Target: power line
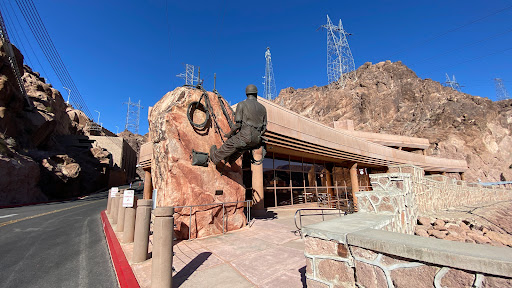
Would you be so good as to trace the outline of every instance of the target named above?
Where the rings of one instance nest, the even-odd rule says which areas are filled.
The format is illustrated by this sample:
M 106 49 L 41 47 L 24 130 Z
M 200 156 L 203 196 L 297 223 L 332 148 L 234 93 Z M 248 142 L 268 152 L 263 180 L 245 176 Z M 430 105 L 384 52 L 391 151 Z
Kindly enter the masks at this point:
M 450 33 L 461 29 L 467 26 L 471 25 L 475 23 L 483 20 L 512 8 L 512 5 L 511 5 L 496 11 L 483 17 L 477 19 L 452 29 L 446 31 L 430 38 L 413 45 L 394 53 L 389 56 L 390 58 L 401 53 L 406 51 L 411 50 L 424 44 L 432 41 L 445 35 Z
M 82 97 L 76 86 L 53 43 L 53 42 L 32 0 L 15 0 L 36 39 L 51 66 L 62 85 L 69 88 L 72 90 L 71 94 L 73 102 L 78 106 L 77 108 L 83 111 L 89 118 L 93 119 L 92 115 Z
M 474 58 L 463 61 L 450 65 L 439 68 L 440 69 L 430 70 L 430 72 L 432 72 L 442 70 L 444 70 L 451 67 L 469 62 L 477 60 L 491 56 L 498 54 L 503 53 L 507 51 L 512 50 L 512 47 L 511 47 L 509 48 L 508 48 L 491 53 L 487 54 Z

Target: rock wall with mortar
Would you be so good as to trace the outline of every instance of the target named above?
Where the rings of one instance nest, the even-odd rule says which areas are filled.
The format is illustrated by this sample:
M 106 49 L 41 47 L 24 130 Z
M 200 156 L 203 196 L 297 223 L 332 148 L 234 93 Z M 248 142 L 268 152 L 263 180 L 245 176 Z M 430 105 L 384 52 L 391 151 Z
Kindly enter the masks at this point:
M 389 173 L 375 174 L 369 175 L 373 191 L 361 191 L 355 194 L 358 198 L 358 210 L 363 212 L 389 214 L 394 216 L 392 223 L 388 225 L 387 230 L 401 233 L 414 234 L 418 214 L 435 211 L 458 206 L 471 205 L 482 203 L 487 203 L 512 199 L 512 190 L 502 187 L 488 187 L 476 184 L 469 184 L 465 181 L 457 180 L 441 175 L 424 175 L 423 169 L 410 165 L 398 165 L 389 167 Z
M 335 241 L 306 236 L 305 241 L 306 275 L 307 287 L 323 288 L 346 287 L 380 287 L 384 288 L 419 287 L 444 287 L 448 288 L 469 287 L 479 288 L 484 287 L 512 287 L 512 276 L 496 275 L 435 264 L 389 254 L 383 253 L 355 245 L 345 244 Z M 402 244 L 407 247 L 407 242 Z

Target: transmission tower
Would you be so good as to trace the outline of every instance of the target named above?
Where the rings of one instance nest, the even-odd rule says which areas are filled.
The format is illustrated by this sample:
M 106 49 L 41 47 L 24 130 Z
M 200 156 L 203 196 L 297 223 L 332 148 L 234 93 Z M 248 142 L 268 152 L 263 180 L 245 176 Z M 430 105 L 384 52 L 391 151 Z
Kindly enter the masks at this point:
M 450 78 L 447 73 L 445 73 L 447 81 L 445 82 L 446 86 L 450 87 L 455 90 L 461 92 L 461 87 L 465 87 L 463 86 L 461 86 L 456 80 L 454 75 L 452 75 L 453 79 L 454 80 L 450 79 Z
M 175 76 L 179 78 L 185 79 L 185 85 L 189 85 L 193 86 L 195 81 L 196 83 L 198 79 L 194 74 L 195 67 L 194 66 L 189 64 L 185 64 L 185 72 L 177 75 Z
M 327 24 L 320 27 L 327 29 L 327 68 L 328 84 L 334 83 L 337 86 L 344 87 L 346 81 L 344 78 L 345 74 L 355 70 L 354 60 L 349 46 L 347 38 L 350 34 L 345 31 L 340 18 L 338 26 L 334 26 L 327 14 Z
M 264 97 L 268 100 L 276 99 L 274 98 L 278 95 L 276 95 L 276 89 L 274 76 L 271 58 L 270 48 L 268 46 L 267 49 L 265 53 L 266 64 L 264 80 Z
M 2 14 L 0 13 L 0 37 L 3 44 L 5 48 L 5 51 L 8 57 L 9 63 L 15 75 L 19 90 L 26 100 L 29 108 L 33 108 L 32 104 L 29 99 L 24 86 L 23 82 L 21 78 L 23 74 L 19 70 L 19 66 L 18 66 L 12 46 L 7 31 Z
M 138 134 L 139 126 L 140 114 L 140 110 L 144 108 L 140 105 L 140 99 L 138 103 L 131 102 L 131 100 L 129 97 L 129 101 L 122 104 L 127 104 L 128 108 L 127 109 L 126 121 L 125 130 L 129 130 L 133 133 Z
M 510 95 L 506 89 L 502 79 L 500 78 L 496 78 L 495 77 L 494 82 L 495 80 L 496 94 L 497 101 L 510 99 Z

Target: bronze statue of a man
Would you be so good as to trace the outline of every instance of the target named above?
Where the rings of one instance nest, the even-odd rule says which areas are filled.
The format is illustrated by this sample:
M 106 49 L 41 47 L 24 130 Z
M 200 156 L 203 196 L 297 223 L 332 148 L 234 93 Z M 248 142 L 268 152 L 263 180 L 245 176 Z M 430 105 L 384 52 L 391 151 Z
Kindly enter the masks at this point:
M 214 144 L 210 149 L 210 160 L 216 165 L 221 161 L 227 159 L 228 163 L 233 163 L 242 155 L 245 150 L 258 149 L 261 145 L 261 135 L 266 131 L 267 121 L 267 115 L 266 108 L 257 101 L 257 87 L 251 84 L 246 87 L 247 99 L 239 103 L 236 108 L 235 119 L 235 125 L 230 132 L 224 136 L 229 139 L 218 149 Z

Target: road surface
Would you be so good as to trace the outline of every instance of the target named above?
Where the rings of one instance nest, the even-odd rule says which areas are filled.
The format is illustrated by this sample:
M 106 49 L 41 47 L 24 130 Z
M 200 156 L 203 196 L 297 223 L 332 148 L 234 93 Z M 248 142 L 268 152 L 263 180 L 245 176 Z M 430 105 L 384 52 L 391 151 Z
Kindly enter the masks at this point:
M 0 287 L 118 287 L 116 278 L 107 248 L 99 213 L 106 208 L 106 191 L 77 200 L 13 208 L 0 209 Z

